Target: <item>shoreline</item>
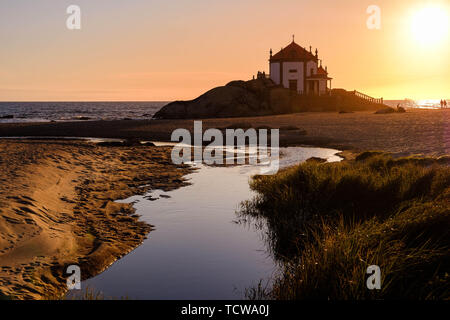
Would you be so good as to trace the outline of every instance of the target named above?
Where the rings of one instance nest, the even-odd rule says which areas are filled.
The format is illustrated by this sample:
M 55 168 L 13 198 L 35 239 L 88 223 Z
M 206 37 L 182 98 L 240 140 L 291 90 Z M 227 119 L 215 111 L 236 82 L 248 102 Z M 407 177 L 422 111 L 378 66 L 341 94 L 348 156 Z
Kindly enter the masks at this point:
M 189 184 L 182 178 L 193 170 L 185 166 L 174 166 L 170 160 L 170 149 L 165 147 L 125 147 L 115 148 L 97 146 L 87 143 L 69 141 L 0 141 L 2 167 L 0 195 L 0 267 L 1 295 L 17 299 L 42 299 L 57 298 L 65 292 L 65 267 L 72 264 L 80 265 L 82 280 L 96 275 L 141 244 L 153 227 L 139 220 L 131 204 L 120 204 L 114 201 L 138 194 L 142 194 L 153 188 L 171 190 Z
M 420 154 L 438 156 L 450 154 L 450 108 L 440 110 L 417 110 L 409 111 L 403 114 L 375 114 L 371 112 L 358 112 L 342 114 L 329 112 L 325 113 L 310 112 L 269 116 L 238 118 L 203 119 L 203 129 L 215 128 L 222 129 L 234 126 L 238 127 L 249 126 L 255 128 L 280 128 L 280 146 L 313 146 L 360 152 L 368 150 L 378 150 L 392 153 L 399 156 L 414 155 Z M 117 139 L 138 139 L 154 141 L 171 142 L 171 134 L 175 129 L 182 128 L 193 131 L 193 120 L 115 120 L 111 121 L 87 121 L 52 123 L 0 123 L 0 137 L 46 136 L 73 137 L 97 137 Z

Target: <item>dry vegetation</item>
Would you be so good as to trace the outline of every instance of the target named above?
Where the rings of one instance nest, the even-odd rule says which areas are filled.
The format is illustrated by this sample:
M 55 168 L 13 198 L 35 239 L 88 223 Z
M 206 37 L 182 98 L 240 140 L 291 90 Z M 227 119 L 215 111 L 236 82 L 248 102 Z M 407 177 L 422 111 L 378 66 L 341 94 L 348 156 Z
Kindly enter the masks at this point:
M 256 199 L 243 205 L 242 215 L 266 220 L 268 227 L 268 241 L 275 255 L 283 262 L 284 271 L 271 288 L 265 289 L 261 287 L 250 290 L 250 298 L 299 299 L 379 299 L 450 299 L 450 184 L 449 158 L 408 158 L 394 159 L 385 154 L 365 152 L 352 161 L 329 163 L 308 162 L 283 171 L 274 176 L 257 176 L 250 186 L 260 194 Z M 382 289 L 370 291 L 366 287 L 366 267 L 374 264 L 380 266 L 382 273 Z

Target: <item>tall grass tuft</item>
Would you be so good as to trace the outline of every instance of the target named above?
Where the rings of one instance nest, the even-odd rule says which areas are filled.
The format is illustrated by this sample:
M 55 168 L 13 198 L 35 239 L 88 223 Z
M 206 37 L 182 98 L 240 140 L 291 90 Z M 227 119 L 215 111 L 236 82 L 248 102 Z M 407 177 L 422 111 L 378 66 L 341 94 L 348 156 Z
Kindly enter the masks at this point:
M 251 188 L 258 192 L 258 196 L 252 201 L 243 204 L 241 215 L 263 218 L 267 221 L 270 245 L 274 253 L 283 263 L 283 272 L 266 296 L 275 299 L 305 299 L 312 298 L 335 299 L 413 298 L 426 299 L 450 299 L 450 190 L 450 171 L 447 159 L 411 158 L 394 159 L 388 155 L 380 153 L 363 153 L 356 160 L 337 163 L 327 163 L 307 162 L 283 171 L 273 176 L 256 176 L 251 183 Z M 382 272 L 382 290 L 368 290 L 366 286 L 366 270 L 369 265 L 379 265 Z

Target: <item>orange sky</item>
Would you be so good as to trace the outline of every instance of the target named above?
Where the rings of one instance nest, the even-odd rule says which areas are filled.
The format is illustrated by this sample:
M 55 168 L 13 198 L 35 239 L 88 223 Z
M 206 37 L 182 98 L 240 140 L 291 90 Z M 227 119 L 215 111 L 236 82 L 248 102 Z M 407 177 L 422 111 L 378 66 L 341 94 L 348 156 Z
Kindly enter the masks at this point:
M 209 89 L 236 79 L 249 79 L 259 70 L 268 72 L 269 48 L 276 52 L 291 41 L 291 34 L 301 46 L 319 48 L 319 54 L 333 79 L 333 86 L 352 90 L 356 89 L 373 96 L 388 99 L 450 98 L 450 34 L 445 30 L 445 36 L 430 44 L 414 35 L 411 29 L 411 15 L 432 4 L 450 16 L 450 1 L 380 0 L 321 0 L 313 1 L 291 0 L 268 1 L 264 0 L 191 1 L 173 0 L 163 1 L 137 0 L 121 1 L 117 0 L 39 1 L 16 0 L 0 3 L 0 101 L 147 100 L 170 100 L 194 98 Z M 82 30 L 70 32 L 65 25 L 67 5 L 77 3 L 82 9 Z M 369 30 L 366 26 L 367 6 L 377 4 L 381 9 L 381 30 Z

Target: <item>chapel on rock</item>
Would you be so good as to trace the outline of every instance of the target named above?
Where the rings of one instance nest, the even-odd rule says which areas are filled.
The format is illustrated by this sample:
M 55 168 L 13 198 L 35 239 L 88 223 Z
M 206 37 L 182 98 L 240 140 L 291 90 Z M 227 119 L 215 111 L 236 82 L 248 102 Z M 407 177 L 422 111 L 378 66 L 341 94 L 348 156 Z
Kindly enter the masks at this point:
M 317 49 L 312 54 L 312 46 L 309 47 L 309 51 L 295 43 L 293 36 L 293 41 L 286 47 L 281 49 L 278 53 L 272 55 L 272 49 L 270 49 L 270 77 L 275 84 L 294 90 L 300 94 L 317 95 L 322 95 L 329 94 L 331 89 L 331 79 L 328 75 L 327 67 L 322 67 L 322 62 L 319 58 Z

